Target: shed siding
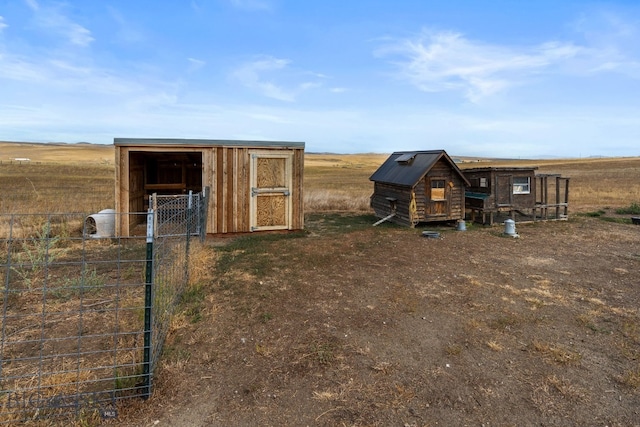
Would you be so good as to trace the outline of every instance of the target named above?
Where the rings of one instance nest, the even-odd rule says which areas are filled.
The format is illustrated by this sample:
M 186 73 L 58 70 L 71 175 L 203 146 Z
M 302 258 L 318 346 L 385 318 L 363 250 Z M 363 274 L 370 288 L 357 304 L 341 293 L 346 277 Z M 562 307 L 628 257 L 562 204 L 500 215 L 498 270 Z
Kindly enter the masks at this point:
M 395 204 L 396 208 L 394 217 L 388 221 L 403 225 L 412 225 L 410 217 L 409 207 L 411 198 L 411 188 L 395 186 L 383 183 L 374 183 L 374 193 L 371 198 L 371 205 L 377 217 L 386 217 L 392 213 L 392 204 L 387 198 L 396 199 Z
M 476 170 L 472 169 L 463 171 L 468 180 L 472 186 L 468 188 L 470 192 L 488 195 L 488 197 L 479 201 L 478 200 L 467 199 L 467 207 L 476 209 L 481 207 L 485 212 L 534 209 L 536 201 L 536 186 L 535 169 L 488 168 Z M 513 194 L 513 178 L 518 177 L 525 177 L 529 178 L 530 188 L 529 194 Z M 487 187 L 480 187 L 479 183 L 481 178 L 486 179 Z
M 158 153 L 187 152 L 192 151 L 202 153 L 202 187 L 209 187 L 209 206 L 206 230 L 208 234 L 239 233 L 251 231 L 250 205 L 251 199 L 250 152 L 257 148 L 262 151 L 285 151 L 293 153 L 291 171 L 293 184 L 291 190 L 292 219 L 288 228 L 295 230 L 302 229 L 304 225 L 304 216 L 302 186 L 304 159 L 304 148 L 299 146 L 293 148 L 284 146 L 243 146 L 239 144 L 228 146 L 174 146 L 165 144 L 158 146 L 149 145 L 137 146 L 130 143 L 123 145 L 116 144 L 116 210 L 121 213 L 136 212 L 144 212 L 144 162 L 130 162 L 130 152 L 153 152 Z M 130 215 L 123 215 L 118 223 L 118 235 L 129 235 L 131 229 L 140 219 Z

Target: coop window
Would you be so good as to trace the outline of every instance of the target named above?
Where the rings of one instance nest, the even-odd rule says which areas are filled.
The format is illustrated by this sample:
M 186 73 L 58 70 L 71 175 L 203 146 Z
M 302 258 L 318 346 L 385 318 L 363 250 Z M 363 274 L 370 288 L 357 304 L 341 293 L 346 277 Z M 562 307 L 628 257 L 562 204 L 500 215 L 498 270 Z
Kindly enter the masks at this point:
M 445 180 L 441 179 L 431 179 L 431 200 L 445 200 Z
M 514 177 L 513 180 L 513 194 L 530 194 L 530 177 Z
M 482 187 L 486 188 L 487 186 L 487 179 L 486 177 L 483 177 L 479 178 L 479 186 Z

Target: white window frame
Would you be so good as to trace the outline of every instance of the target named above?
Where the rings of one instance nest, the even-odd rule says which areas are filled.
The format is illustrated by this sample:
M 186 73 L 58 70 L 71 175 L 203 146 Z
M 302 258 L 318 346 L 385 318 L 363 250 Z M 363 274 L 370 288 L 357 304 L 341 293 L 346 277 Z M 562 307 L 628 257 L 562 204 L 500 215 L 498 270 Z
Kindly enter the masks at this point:
M 513 194 L 530 194 L 531 185 L 531 181 L 530 177 L 513 177 Z

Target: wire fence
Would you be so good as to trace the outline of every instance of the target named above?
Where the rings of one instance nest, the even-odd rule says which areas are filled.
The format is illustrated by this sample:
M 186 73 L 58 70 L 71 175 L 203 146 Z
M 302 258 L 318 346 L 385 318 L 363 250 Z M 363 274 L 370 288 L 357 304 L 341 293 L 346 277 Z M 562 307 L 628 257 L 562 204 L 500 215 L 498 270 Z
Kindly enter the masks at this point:
M 2 318 L 0 352 L 0 425 L 60 417 L 99 416 L 105 418 L 116 417 L 118 405 L 125 399 L 149 397 L 152 393 L 153 377 L 174 310 L 188 281 L 190 240 L 197 233 L 204 237 L 207 199 L 203 193 L 173 199 L 172 203 L 163 203 L 153 196 L 150 212 L 130 215 L 145 215 L 148 223 L 146 235 L 123 238 L 95 233 L 100 226 L 84 214 L 0 215 L 0 279 L 2 283 Z M 110 218 L 116 222 L 119 214 L 113 213 Z

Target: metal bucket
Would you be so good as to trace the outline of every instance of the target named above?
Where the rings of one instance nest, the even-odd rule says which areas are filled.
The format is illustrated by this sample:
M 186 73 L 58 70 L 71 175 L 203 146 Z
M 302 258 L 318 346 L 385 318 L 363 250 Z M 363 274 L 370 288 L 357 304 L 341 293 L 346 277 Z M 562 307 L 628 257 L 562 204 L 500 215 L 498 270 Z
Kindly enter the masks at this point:
M 512 236 L 514 236 L 518 233 L 516 233 L 515 225 L 515 221 L 511 219 L 508 219 L 504 221 L 505 228 L 504 230 L 504 234 Z
M 466 231 L 466 224 L 464 220 L 458 220 L 457 225 L 457 231 Z

